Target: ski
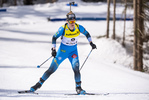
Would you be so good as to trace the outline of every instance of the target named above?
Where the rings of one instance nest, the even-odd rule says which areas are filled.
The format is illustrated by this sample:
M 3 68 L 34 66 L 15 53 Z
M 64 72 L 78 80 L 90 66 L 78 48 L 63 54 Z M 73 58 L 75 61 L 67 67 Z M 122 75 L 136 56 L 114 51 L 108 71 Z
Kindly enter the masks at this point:
M 31 90 L 26 90 L 22 91 L 18 91 L 19 94 L 23 94 L 28 93 L 37 94 L 38 96 L 38 93 L 30 91 Z
M 72 93 L 68 94 L 70 93 L 66 94 L 63 95 L 109 95 L 109 93 L 86 93 L 82 94 Z M 26 93 L 30 94 L 29 93 L 38 95 L 40 93 L 29 91 L 31 90 L 24 90 L 22 91 L 18 91 L 19 94 L 28 94 Z
M 67 95 L 108 95 L 110 93 L 89 93 L 79 94 L 73 93 L 75 94 L 64 94 Z

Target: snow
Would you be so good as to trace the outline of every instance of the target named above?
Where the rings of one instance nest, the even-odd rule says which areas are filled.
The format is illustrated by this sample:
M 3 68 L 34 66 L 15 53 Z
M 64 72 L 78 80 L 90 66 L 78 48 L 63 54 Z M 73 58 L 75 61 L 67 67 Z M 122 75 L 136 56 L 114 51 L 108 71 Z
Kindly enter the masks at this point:
M 59 2 L 51 4 L 50 3 L 31 6 L 6 7 L 8 12 L 0 12 L 0 78 L 0 100 L 27 100 L 25 99 L 34 100 L 48 100 L 46 99 L 55 100 L 97 100 L 149 100 L 149 75 L 145 73 L 135 71 L 131 70 L 133 59 L 131 51 L 128 51 L 118 42 L 111 39 L 102 38 L 98 39 L 95 37 L 101 36 L 106 34 L 106 21 L 76 21 L 85 27 L 90 33 L 92 37 L 93 42 L 97 45 L 97 49 L 93 50 L 91 54 L 81 71 L 82 81 L 82 87 L 88 92 L 100 94 L 109 93 L 109 95 L 95 95 L 91 96 L 87 95 L 83 96 L 75 96 L 63 95 L 70 93 L 75 93 L 75 88 L 74 75 L 70 64 L 68 60 L 65 60 L 59 67 L 57 71 L 53 74 L 51 76 L 38 91 L 39 95 L 31 94 L 21 94 L 21 95 L 16 92 L 19 90 L 26 90 L 36 83 L 49 66 L 52 59 L 51 59 L 40 68 L 37 68 L 37 65 L 39 65 L 44 61 L 51 56 L 51 40 L 53 35 L 57 31 L 59 27 L 65 23 L 65 21 L 57 22 L 48 22 L 46 18 L 50 16 L 60 18 L 58 17 L 65 18 L 66 12 L 67 14 L 70 8 L 66 6 L 67 2 L 63 0 L 59 0 Z M 85 3 L 77 0 L 78 7 L 72 7 L 72 10 L 75 12 L 77 16 L 96 17 L 106 17 L 106 3 Z M 86 38 L 82 34 L 79 39 L 78 47 L 80 63 L 82 64 L 87 56 L 91 49 L 91 48 Z M 116 35 L 122 37 L 123 29 L 123 21 L 116 21 Z M 126 31 L 127 36 L 132 34 L 133 21 L 127 21 L 126 26 L 127 30 Z M 121 13 L 124 9 L 122 5 L 119 4 L 118 6 L 117 16 L 122 16 Z M 112 26 L 114 22 L 110 21 L 110 35 L 112 35 Z M 58 38 L 57 45 L 57 50 L 61 40 Z M 128 17 L 132 17 L 132 12 L 130 9 Z M 130 45 L 130 50 L 132 49 L 132 46 Z

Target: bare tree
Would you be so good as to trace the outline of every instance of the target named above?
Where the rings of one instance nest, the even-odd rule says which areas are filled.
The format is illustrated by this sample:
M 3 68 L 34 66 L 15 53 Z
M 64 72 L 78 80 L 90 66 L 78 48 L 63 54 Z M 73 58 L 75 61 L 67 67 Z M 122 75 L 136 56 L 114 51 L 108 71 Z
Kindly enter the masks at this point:
M 106 37 L 109 38 L 109 25 L 110 13 L 110 0 L 107 0 L 107 33 Z

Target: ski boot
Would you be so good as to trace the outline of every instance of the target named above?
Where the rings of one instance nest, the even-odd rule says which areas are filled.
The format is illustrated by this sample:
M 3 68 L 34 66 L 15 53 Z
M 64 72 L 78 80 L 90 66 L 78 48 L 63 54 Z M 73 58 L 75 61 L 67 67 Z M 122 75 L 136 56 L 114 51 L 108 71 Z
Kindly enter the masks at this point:
M 41 78 L 40 77 L 40 81 L 35 84 L 35 85 L 30 88 L 30 91 L 33 92 L 37 90 L 37 89 L 41 87 L 44 82 L 45 81 Z
M 78 95 L 85 95 L 86 93 L 86 91 L 81 88 L 81 82 L 76 82 L 76 91 Z

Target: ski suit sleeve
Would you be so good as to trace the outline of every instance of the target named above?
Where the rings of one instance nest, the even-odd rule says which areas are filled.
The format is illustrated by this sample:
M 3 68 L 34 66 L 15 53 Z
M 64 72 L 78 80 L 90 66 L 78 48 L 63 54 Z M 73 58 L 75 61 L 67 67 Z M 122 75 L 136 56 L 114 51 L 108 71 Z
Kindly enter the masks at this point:
M 52 49 L 53 47 L 56 48 L 56 42 L 57 38 L 58 38 L 63 34 L 64 30 L 65 29 L 61 26 L 55 34 L 53 35 L 52 40 Z
M 90 34 L 89 34 L 87 30 L 86 32 L 86 29 L 81 25 L 79 25 L 79 29 L 81 33 L 85 35 L 89 42 L 93 41 L 92 40 Z

